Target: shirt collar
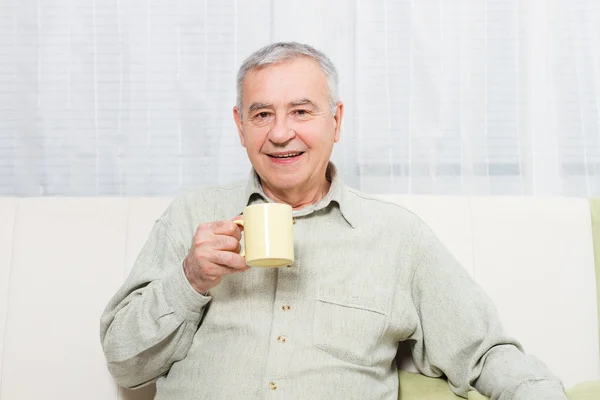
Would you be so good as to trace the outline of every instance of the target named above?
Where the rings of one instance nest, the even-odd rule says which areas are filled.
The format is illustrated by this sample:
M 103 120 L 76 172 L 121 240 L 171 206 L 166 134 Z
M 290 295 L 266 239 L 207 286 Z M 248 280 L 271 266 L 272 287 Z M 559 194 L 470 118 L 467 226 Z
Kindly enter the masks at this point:
M 293 212 L 294 217 L 300 217 L 325 208 L 332 203 L 337 204 L 344 219 L 351 227 L 354 227 L 352 214 L 354 210 L 351 207 L 348 189 L 342 181 L 340 177 L 336 166 L 330 161 L 326 171 L 327 178 L 331 183 L 330 189 L 324 198 L 316 204 L 308 206 Z M 254 169 L 251 167 L 250 175 L 247 182 L 243 207 L 238 211 L 242 212 L 244 208 L 252 202 L 258 199 L 262 199 L 262 202 L 275 202 L 265 194 L 261 184 L 260 178 Z

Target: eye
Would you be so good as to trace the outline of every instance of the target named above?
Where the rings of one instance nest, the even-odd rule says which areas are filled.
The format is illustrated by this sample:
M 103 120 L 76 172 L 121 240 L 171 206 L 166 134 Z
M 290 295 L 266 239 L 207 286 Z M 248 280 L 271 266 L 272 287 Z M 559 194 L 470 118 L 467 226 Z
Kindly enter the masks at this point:
M 270 122 L 271 120 L 273 115 L 271 112 L 267 111 L 260 111 L 253 115 L 252 118 L 255 124 L 259 124 L 262 125 Z
M 262 112 L 261 112 L 257 114 L 256 113 L 256 117 L 260 119 L 264 119 L 268 117 L 269 115 L 269 113 L 264 111 Z
M 294 115 L 301 118 L 305 118 L 309 116 L 310 114 L 309 110 L 303 109 L 298 109 L 293 111 Z

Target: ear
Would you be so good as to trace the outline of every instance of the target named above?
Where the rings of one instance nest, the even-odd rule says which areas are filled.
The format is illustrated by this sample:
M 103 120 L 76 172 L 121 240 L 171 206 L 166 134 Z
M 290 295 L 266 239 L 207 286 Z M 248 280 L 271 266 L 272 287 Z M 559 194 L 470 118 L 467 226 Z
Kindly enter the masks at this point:
M 234 120 L 238 130 L 238 133 L 242 147 L 246 147 L 243 133 L 243 124 L 241 116 L 237 106 L 236 105 L 233 109 L 233 114 Z
M 339 141 L 342 121 L 344 109 L 344 105 L 340 100 L 336 105 L 336 111 L 333 117 L 334 121 L 334 127 L 335 133 L 334 142 L 336 143 Z

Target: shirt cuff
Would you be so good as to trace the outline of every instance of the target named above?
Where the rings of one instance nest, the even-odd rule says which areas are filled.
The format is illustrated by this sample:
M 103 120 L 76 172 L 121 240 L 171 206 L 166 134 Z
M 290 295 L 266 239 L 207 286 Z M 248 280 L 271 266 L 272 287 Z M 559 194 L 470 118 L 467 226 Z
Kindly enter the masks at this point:
M 562 385 L 560 382 L 553 380 L 537 380 L 524 383 L 517 386 L 512 396 L 508 397 L 501 396 L 500 400 L 532 400 L 536 399 L 545 400 L 567 400 L 566 394 Z
M 191 286 L 184 273 L 183 266 L 179 266 L 172 271 L 162 280 L 163 290 L 166 300 L 170 306 L 174 308 L 176 312 L 186 320 L 198 322 L 202 316 L 205 307 L 213 297 L 203 295 L 199 293 Z

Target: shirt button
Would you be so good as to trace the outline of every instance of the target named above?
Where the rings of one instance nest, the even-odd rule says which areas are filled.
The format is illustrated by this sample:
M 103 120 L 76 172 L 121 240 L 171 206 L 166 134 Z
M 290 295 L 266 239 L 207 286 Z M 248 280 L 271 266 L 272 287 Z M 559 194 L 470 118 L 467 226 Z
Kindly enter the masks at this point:
M 283 311 L 288 311 L 292 308 L 288 305 L 283 305 L 282 308 Z
M 269 386 L 270 390 L 276 390 L 277 388 L 277 386 L 275 382 L 269 382 Z
M 282 335 L 281 335 L 277 337 L 277 341 L 282 344 L 286 342 L 286 337 Z

